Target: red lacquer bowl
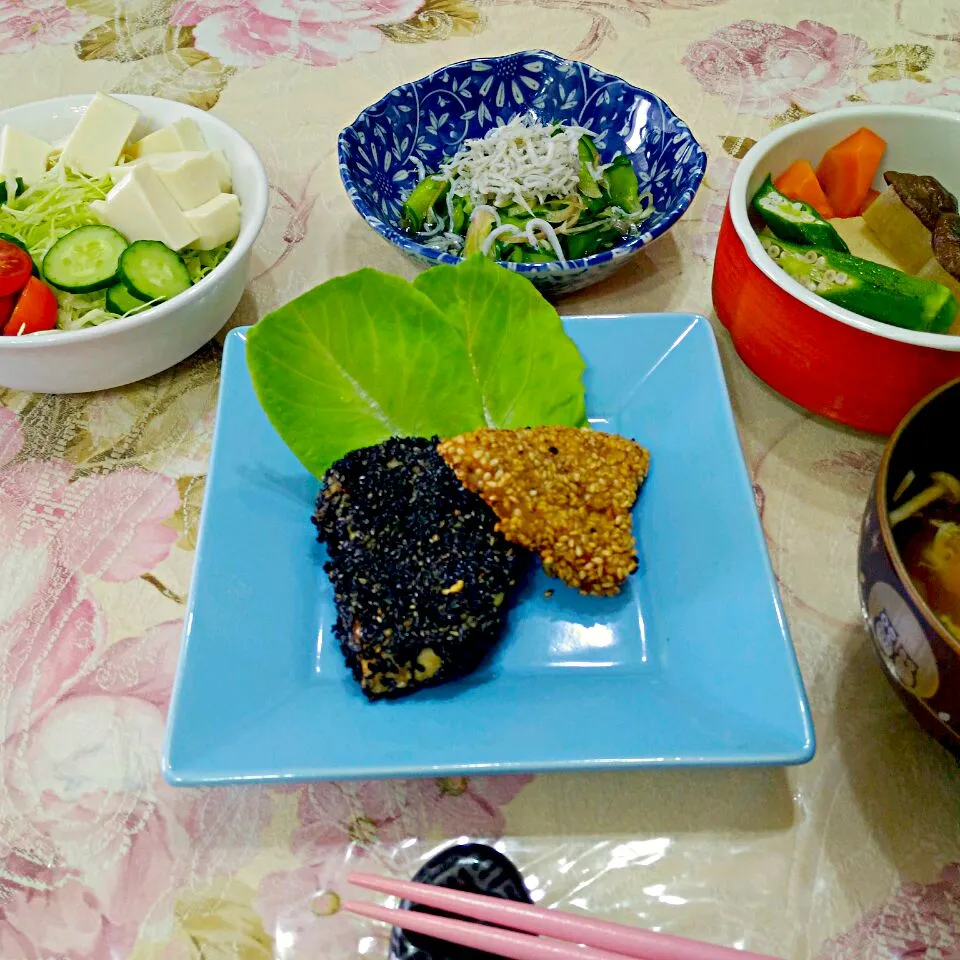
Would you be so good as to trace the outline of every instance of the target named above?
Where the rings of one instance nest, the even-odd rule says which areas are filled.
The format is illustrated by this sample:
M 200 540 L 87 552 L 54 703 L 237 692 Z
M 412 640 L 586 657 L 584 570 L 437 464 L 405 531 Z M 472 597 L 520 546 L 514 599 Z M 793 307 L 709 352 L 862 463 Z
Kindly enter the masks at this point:
M 862 107 L 828 111 L 783 127 L 759 141 L 745 156 L 734 178 L 719 237 L 712 286 L 714 307 L 745 364 L 772 388 L 812 412 L 862 430 L 889 435 L 905 414 L 927 393 L 960 374 L 960 336 L 920 333 L 873 321 L 828 303 L 790 278 L 766 255 L 748 218 L 748 202 L 769 172 L 776 176 L 798 158 L 807 158 L 815 165 L 826 149 L 865 125 L 885 139 L 888 146 L 875 187 L 883 187 L 881 172 L 888 169 L 934 175 L 954 192 L 960 192 L 960 114 L 910 107 Z

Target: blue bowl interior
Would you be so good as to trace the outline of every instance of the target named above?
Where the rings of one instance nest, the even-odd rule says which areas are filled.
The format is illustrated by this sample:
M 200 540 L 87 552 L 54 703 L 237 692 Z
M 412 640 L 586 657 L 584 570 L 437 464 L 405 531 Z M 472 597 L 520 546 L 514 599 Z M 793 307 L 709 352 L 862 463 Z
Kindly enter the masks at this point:
M 630 156 L 642 191 L 651 190 L 655 211 L 642 225 L 642 233 L 614 250 L 569 263 L 567 268 L 588 265 L 643 246 L 671 226 L 691 203 L 706 169 L 706 156 L 685 123 L 657 96 L 586 64 L 563 59 L 545 51 L 529 51 L 502 57 L 471 60 L 448 66 L 420 80 L 399 86 L 369 108 L 340 133 L 339 154 L 341 177 L 354 205 L 376 231 L 409 252 L 439 262 L 456 263 L 459 258 L 421 246 L 398 228 L 402 203 L 420 177 L 415 158 L 428 170 L 435 170 L 443 160 L 453 155 L 465 139 L 477 138 L 521 113 L 534 112 L 542 121 L 574 123 L 590 129 L 605 163 L 622 153 Z M 527 265 L 532 272 L 560 265 Z

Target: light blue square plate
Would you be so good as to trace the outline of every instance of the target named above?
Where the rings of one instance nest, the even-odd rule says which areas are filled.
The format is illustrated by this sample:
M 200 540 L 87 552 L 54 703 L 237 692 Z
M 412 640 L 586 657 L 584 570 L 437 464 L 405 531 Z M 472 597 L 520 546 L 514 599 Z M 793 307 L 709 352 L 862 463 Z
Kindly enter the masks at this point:
M 703 317 L 659 314 L 566 319 L 565 326 L 585 357 L 588 412 L 594 426 L 633 437 L 651 450 L 652 469 L 633 514 L 641 567 L 618 598 L 586 598 L 537 572 L 509 615 L 507 630 L 493 656 L 472 677 L 397 701 L 368 703 L 352 679 L 333 635 L 334 607 L 311 517 L 318 485 L 283 444 L 258 405 L 246 368 L 244 329 L 227 337 L 215 439 L 164 757 L 165 776 L 177 785 L 684 765 L 792 764 L 808 761 L 815 750 L 811 718 L 739 445 L 713 332 Z

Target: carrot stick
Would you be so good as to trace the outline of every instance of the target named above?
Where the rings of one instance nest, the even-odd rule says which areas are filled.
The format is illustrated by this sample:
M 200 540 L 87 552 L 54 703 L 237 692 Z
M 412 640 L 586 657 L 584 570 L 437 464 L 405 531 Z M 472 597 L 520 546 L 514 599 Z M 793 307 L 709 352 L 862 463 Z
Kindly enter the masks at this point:
M 816 175 L 830 203 L 838 217 L 852 217 L 858 215 L 862 208 L 886 148 L 886 142 L 868 128 L 864 127 L 826 151 L 817 169 Z
M 795 161 L 791 166 L 774 180 L 774 185 L 780 193 L 792 200 L 804 202 L 811 206 L 825 219 L 832 219 L 835 214 L 818 180 L 810 162 L 804 159 Z
M 872 188 L 867 191 L 867 196 L 860 210 L 861 215 L 866 211 L 873 202 L 879 195 L 879 191 Z

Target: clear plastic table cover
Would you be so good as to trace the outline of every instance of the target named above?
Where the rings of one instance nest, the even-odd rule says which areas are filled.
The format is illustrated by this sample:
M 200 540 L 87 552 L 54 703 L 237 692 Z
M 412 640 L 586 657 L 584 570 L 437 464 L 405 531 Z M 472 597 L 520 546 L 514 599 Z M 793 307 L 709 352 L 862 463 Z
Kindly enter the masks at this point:
M 920 732 L 890 690 L 860 625 L 856 589 L 856 535 L 881 443 L 814 420 L 775 396 L 747 372 L 720 331 L 725 370 L 817 727 L 818 756 L 801 768 L 666 772 L 178 791 L 163 784 L 159 759 L 209 453 L 219 360 L 215 346 L 155 380 L 99 396 L 46 398 L 0 391 L 0 955 L 1 960 L 343 960 L 385 956 L 386 930 L 344 915 L 345 875 L 354 866 L 410 877 L 429 854 L 460 836 L 496 841 L 523 871 L 538 902 L 798 960 L 946 960 L 960 955 L 960 780 L 955 762 Z M 671 310 L 710 313 L 710 259 L 729 181 L 750 141 L 794 117 L 847 102 L 910 103 L 960 109 L 960 22 L 954 0 L 900 0 L 895 4 L 737 0 L 289 0 L 0 0 L 0 74 L 10 103 L 102 88 L 181 97 L 237 126 L 261 152 L 271 180 L 272 204 L 236 324 L 248 322 L 321 280 L 366 264 L 411 276 L 411 267 L 359 221 L 339 185 L 335 152 L 336 131 L 393 85 L 457 59 L 537 46 L 584 58 L 662 95 L 689 123 L 711 158 L 705 182 L 689 216 L 626 271 L 559 304 L 569 314 Z

